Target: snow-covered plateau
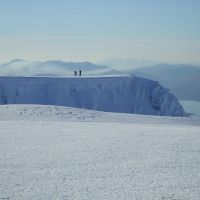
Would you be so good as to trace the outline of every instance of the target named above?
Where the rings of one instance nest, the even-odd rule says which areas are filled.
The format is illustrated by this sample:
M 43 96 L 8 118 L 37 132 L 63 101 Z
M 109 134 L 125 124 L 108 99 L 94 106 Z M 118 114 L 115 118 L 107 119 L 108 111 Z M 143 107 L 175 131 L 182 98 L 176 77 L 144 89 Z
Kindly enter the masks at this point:
M 200 118 L 155 116 L 105 112 L 84 109 L 65 107 L 42 105 L 0 105 L 0 200 L 28 200 L 26 199 L 36 200 L 40 199 L 47 200 L 74 200 L 85 199 L 98 200 L 102 199 L 111 200 L 123 199 L 150 200 L 200 200 Z
M 34 104 L 53 105 L 66 106 L 90 109 L 113 112 L 130 113 L 153 115 L 172 116 L 186 116 L 184 110 L 174 95 L 169 92 L 169 90 L 161 86 L 158 82 L 134 76 L 102 76 L 100 77 L 0 77 L 0 104 Z

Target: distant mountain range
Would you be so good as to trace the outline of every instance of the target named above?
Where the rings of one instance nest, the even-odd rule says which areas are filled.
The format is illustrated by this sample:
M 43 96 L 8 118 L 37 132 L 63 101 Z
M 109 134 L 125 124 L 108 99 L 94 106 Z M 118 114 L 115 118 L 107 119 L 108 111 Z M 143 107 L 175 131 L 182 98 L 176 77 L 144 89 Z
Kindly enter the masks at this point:
M 159 81 L 164 87 L 169 88 L 172 93 L 174 93 L 179 100 L 189 100 L 200 101 L 200 66 L 179 64 L 180 65 L 161 64 L 160 65 L 156 65 L 151 67 L 141 68 L 126 71 L 126 73 L 133 74 L 150 79 Z
M 126 59 L 116 58 L 104 60 L 101 64 L 112 67 L 121 71 L 121 73 L 130 74 L 135 74 L 135 75 L 159 81 L 164 87 L 169 88 L 172 93 L 174 93 L 179 100 L 187 100 L 200 101 L 200 66 L 192 64 L 172 64 L 160 63 L 156 61 L 150 60 L 138 59 L 132 58 Z
M 124 70 L 138 68 L 143 67 L 147 67 L 152 66 L 158 64 L 160 64 L 160 62 L 158 61 L 142 59 L 128 58 L 129 59 L 115 58 L 108 58 L 110 59 L 106 59 L 103 61 L 99 62 L 99 64 L 111 67 L 118 70 Z
M 16 59 L 4 64 L 0 64 L 0 76 L 72 76 L 74 75 L 74 71 L 77 70 L 77 71 L 82 70 L 83 74 L 86 75 L 98 75 L 113 74 L 117 72 L 117 71 L 103 65 L 97 65 L 90 62 L 66 62 L 58 60 L 50 60 L 42 62 L 40 61 L 36 62 L 32 62 L 24 60 Z

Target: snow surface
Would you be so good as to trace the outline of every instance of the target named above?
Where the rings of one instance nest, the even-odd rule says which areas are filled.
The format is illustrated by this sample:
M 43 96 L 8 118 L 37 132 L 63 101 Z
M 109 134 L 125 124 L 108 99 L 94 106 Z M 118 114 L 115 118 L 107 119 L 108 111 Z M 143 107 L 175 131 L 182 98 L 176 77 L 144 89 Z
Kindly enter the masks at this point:
M 75 107 L 91 109 L 105 111 L 127 113 L 132 113 L 152 115 L 183 116 L 186 116 L 182 107 L 174 95 L 169 92 L 168 89 L 163 88 L 158 82 L 133 76 L 108 76 L 102 77 L 67 77 L 63 78 L 53 77 L 0 77 L 0 104 L 32 104 L 55 105 Z
M 17 200 L 38 199 L 46 199 L 50 200 L 59 199 L 63 200 L 80 199 L 104 199 L 108 200 L 112 199 L 161 200 L 200 200 L 200 118 L 147 116 L 115 113 L 108 113 L 76 108 L 70 108 L 51 106 L 27 105 L 2 105 L 0 111 L 0 199 L 13 199 Z

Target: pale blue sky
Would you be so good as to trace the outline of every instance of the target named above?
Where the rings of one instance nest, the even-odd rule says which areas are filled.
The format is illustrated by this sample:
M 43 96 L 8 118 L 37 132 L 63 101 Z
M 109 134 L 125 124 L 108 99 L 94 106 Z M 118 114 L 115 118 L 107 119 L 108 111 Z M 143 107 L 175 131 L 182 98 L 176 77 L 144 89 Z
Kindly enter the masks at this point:
M 57 59 L 78 61 L 83 60 L 98 61 L 112 57 L 119 57 L 126 58 L 131 57 L 149 59 L 168 62 L 187 62 L 200 63 L 200 0 L 0 0 L 0 63 L 11 59 L 18 58 L 33 60 L 38 60 Z

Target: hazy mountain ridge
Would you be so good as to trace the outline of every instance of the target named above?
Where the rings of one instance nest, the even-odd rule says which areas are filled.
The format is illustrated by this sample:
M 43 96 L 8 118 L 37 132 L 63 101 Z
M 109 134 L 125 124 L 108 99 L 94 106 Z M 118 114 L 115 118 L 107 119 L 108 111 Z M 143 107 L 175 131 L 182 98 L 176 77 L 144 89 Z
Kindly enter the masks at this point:
M 4 64 L 0 64 L 0 75 L 3 76 L 44 76 L 48 75 L 57 76 L 65 76 L 74 75 L 74 71 L 77 70 L 82 70 L 85 75 L 96 75 L 113 74 L 117 72 L 117 71 L 103 65 L 97 65 L 90 62 L 84 61 L 86 62 L 66 62 L 58 60 L 38 61 L 34 62 L 18 59 L 16 59 Z
M 177 65 L 163 64 L 159 64 L 161 65 L 150 66 L 152 67 L 140 68 L 127 71 L 126 72 L 126 73 L 131 74 L 135 74 L 139 76 L 159 81 L 162 85 L 170 89 L 170 91 L 176 95 L 178 99 L 183 100 L 191 100 L 200 101 L 200 66 L 196 65 L 182 64 Z
M 98 64 L 105 65 L 111 67 L 115 69 L 121 70 L 125 70 L 130 69 L 128 70 L 135 68 L 142 67 L 146 67 L 151 66 L 156 64 L 160 64 L 160 62 L 158 61 L 142 59 L 130 58 L 125 59 L 121 58 L 109 58 L 107 59 L 106 59 L 98 63 Z
M 114 59 L 108 59 L 100 63 L 120 70 L 121 73 L 126 74 L 134 74 L 138 76 L 147 78 L 159 81 L 164 87 L 169 88 L 172 93 L 176 95 L 179 100 L 185 100 L 200 101 L 200 65 L 196 64 L 174 64 L 160 63 L 156 61 L 147 60 L 141 59 L 133 59 L 135 58 L 125 59 L 116 58 Z

